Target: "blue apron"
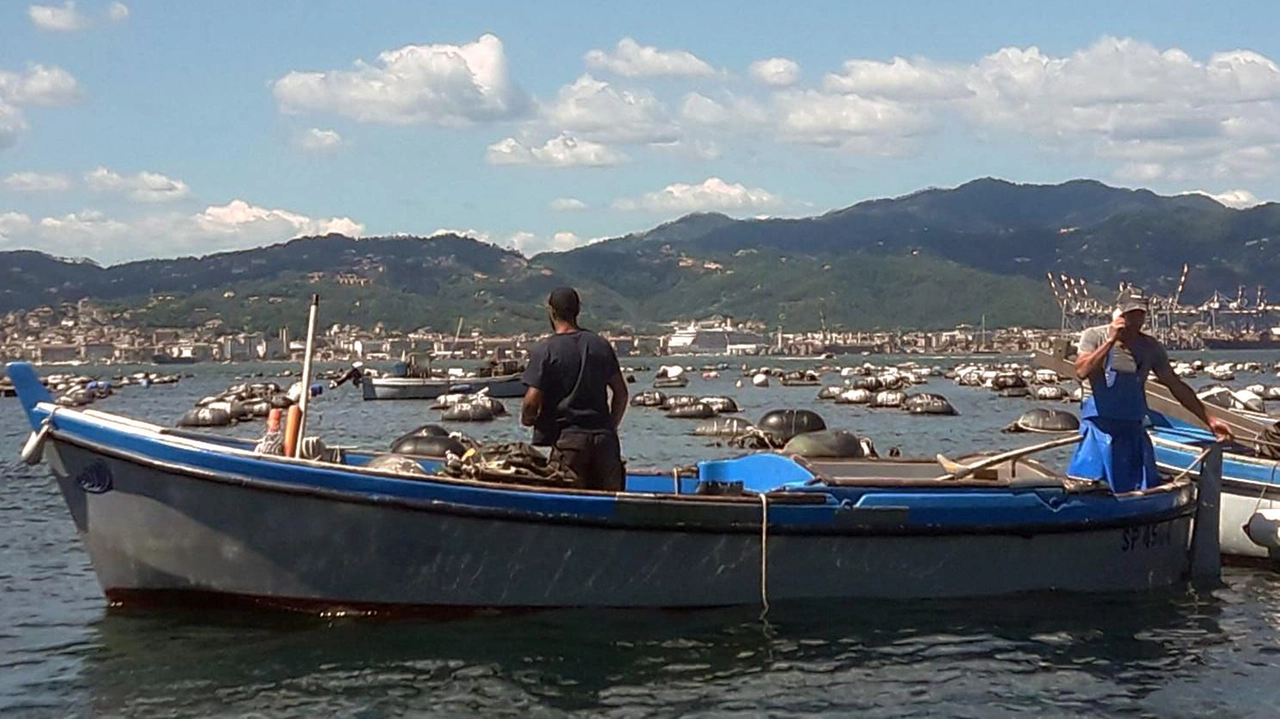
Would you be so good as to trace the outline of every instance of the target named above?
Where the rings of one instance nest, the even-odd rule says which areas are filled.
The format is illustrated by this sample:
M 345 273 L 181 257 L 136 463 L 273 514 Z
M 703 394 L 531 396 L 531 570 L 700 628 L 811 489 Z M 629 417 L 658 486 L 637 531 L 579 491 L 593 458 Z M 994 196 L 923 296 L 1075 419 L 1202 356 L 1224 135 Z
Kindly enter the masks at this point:
M 1093 394 L 1082 402 L 1080 434 L 1082 438 L 1068 468 L 1068 476 L 1105 481 L 1118 493 L 1150 488 L 1163 483 L 1155 462 L 1153 446 L 1143 424 L 1147 410 L 1142 372 L 1116 372 L 1111 365 L 1114 348 L 1108 354 L 1102 383 L 1091 382 Z

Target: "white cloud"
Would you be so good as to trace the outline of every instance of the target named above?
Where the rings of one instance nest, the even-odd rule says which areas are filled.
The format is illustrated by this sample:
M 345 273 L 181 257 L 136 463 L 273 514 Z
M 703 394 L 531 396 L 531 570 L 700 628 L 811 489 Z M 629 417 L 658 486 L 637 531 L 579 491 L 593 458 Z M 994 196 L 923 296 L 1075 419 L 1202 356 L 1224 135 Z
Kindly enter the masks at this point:
M 0 150 L 13 146 L 17 141 L 18 136 L 29 127 L 22 113 L 17 107 L 5 104 L 0 96 Z
M 273 83 L 273 92 L 283 112 L 315 111 L 336 113 L 363 122 L 393 124 L 426 124 L 454 126 L 513 118 L 525 112 L 529 104 L 527 96 L 511 81 L 503 43 L 495 36 L 487 33 L 471 44 L 460 45 L 410 45 L 381 53 L 374 63 L 356 62 L 353 70 L 334 70 L 323 72 L 291 72 Z
M 215 252 L 255 247 L 288 240 L 298 236 L 335 232 L 355 236 L 364 232 L 364 226 L 346 217 L 317 219 L 283 209 L 269 209 L 234 199 L 225 205 L 211 206 L 196 214 L 168 212 L 129 218 L 111 217 L 93 210 L 41 218 L 37 223 L 18 213 L 0 213 L 0 236 L 10 248 L 24 247 L 66 256 L 89 256 L 104 263 L 150 257 L 172 257 L 186 255 L 203 255 Z
M 313 151 L 324 151 L 336 148 L 343 144 L 344 139 L 337 131 L 312 127 L 300 134 L 295 140 L 295 144 L 302 149 Z
M 865 98 L 857 95 L 834 95 L 811 91 L 782 93 L 776 99 L 780 139 L 787 142 L 845 149 L 863 154 L 894 154 L 902 151 L 907 140 L 930 129 L 933 121 L 929 113 L 905 104 L 886 99 Z
M 543 252 L 561 252 L 571 250 L 597 240 L 584 240 L 574 233 L 567 231 L 554 232 L 550 237 L 526 231 L 518 231 L 498 244 L 515 250 L 528 257 Z
M 568 197 L 561 197 L 553 200 L 549 205 L 550 210 L 558 212 L 568 212 L 581 211 L 587 209 L 587 204 L 580 199 Z
M 23 73 L 0 70 L 0 150 L 14 145 L 19 135 L 30 127 L 22 110 L 24 106 L 54 106 L 63 105 L 75 100 L 79 94 L 78 84 L 74 77 L 61 68 L 34 64 Z
M 73 0 L 69 0 L 61 6 L 43 5 L 29 5 L 28 10 L 28 15 L 33 24 L 41 30 L 59 32 L 70 32 L 82 29 L 88 25 L 88 19 L 76 9 L 76 4 Z
M 952 68 L 935 66 L 927 61 L 912 62 L 896 56 L 890 63 L 868 60 L 849 60 L 844 63 L 843 72 L 827 74 L 823 79 L 823 86 L 826 91 L 836 93 L 852 93 L 867 97 L 922 101 L 958 99 L 969 96 L 971 92 L 966 86 L 964 73 Z
M 514 138 L 507 138 L 488 147 L 486 160 L 492 165 L 542 165 L 554 167 L 605 167 L 617 165 L 629 159 L 623 154 L 615 151 L 603 144 L 587 140 L 580 140 L 566 133 L 550 139 L 541 146 L 527 147 Z
M 286 210 L 262 208 L 237 199 L 223 206 L 209 206 L 201 213 L 195 216 L 194 220 L 199 229 L 213 236 L 231 237 L 252 236 L 272 237 L 285 239 L 305 235 L 321 235 L 333 233 L 356 236 L 364 232 L 364 226 L 346 217 L 321 219 L 315 219 Z
M 72 75 L 59 67 L 34 64 L 24 74 L 0 70 L 0 104 L 49 107 L 64 105 L 76 100 L 79 95 L 79 84 Z
M 748 68 L 748 74 L 757 81 L 769 87 L 790 87 L 800 80 L 800 65 L 795 61 L 787 58 L 775 57 L 753 62 Z
M 649 146 L 653 150 L 669 153 L 676 156 L 691 160 L 706 161 L 718 159 L 722 153 L 718 144 L 711 140 L 697 139 L 682 139 L 669 143 L 656 143 Z
M 95 192 L 114 193 L 126 195 L 134 201 L 142 203 L 161 203 L 182 200 L 189 196 L 190 188 L 185 182 L 170 178 L 162 174 L 144 171 L 128 177 L 119 174 L 104 167 L 99 167 L 85 174 L 85 180 L 88 187 Z
M 6 241 L 12 236 L 21 234 L 27 232 L 30 228 L 32 223 L 29 217 L 25 214 L 13 211 L 0 212 L 0 242 Z
M 118 22 L 122 21 L 128 18 L 131 12 L 128 7 L 123 2 L 112 2 L 108 10 L 108 17 L 111 21 Z
M 629 36 L 620 40 L 612 53 L 597 48 L 586 53 L 584 58 L 588 67 L 630 78 L 643 77 L 693 77 L 714 75 L 715 71 L 710 65 L 693 54 L 682 50 L 660 50 L 652 46 L 643 46 Z
M 69 190 L 72 186 L 72 180 L 64 175 L 58 174 L 45 174 L 33 172 L 17 172 L 9 175 L 2 181 L 5 188 L 17 192 L 56 192 Z
M 483 242 L 492 243 L 492 233 L 473 229 L 458 229 L 440 228 L 427 235 L 428 238 L 433 238 L 448 235 L 471 238 Z
M 669 185 L 660 191 L 647 193 L 636 199 L 625 198 L 613 202 L 614 209 L 629 211 L 643 210 L 648 212 L 665 214 L 709 211 L 748 212 L 777 207 L 782 203 L 776 196 L 761 188 L 750 189 L 739 183 L 728 183 L 717 177 L 712 177 L 697 185 L 678 183 Z
M 553 126 L 581 137 L 602 142 L 637 143 L 664 142 L 674 141 L 678 136 L 677 129 L 659 100 L 647 90 L 623 91 L 586 74 L 559 91 L 556 103 L 544 111 L 545 120 Z
M 1185 195 L 1194 194 L 1206 196 L 1227 207 L 1238 209 L 1245 209 L 1259 205 L 1264 203 L 1252 192 L 1245 189 L 1232 189 L 1217 194 L 1202 190 L 1197 190 L 1181 193 Z
M 1238 50 L 1213 54 L 1201 62 L 1178 48 L 1162 50 L 1142 41 L 1108 37 L 1063 58 L 1046 55 L 1037 48 L 1006 48 L 987 56 L 969 69 L 967 86 L 975 95 L 962 106 L 971 119 L 985 127 L 1016 130 L 1040 139 L 1044 144 L 1070 152 L 1084 151 L 1121 164 L 1116 176 L 1178 182 L 1205 176 L 1227 179 L 1254 178 L 1271 174 L 1280 155 L 1280 70 L 1272 60 L 1254 52 Z
M 734 127 L 743 128 L 768 124 L 771 120 L 771 113 L 768 107 L 749 97 L 727 96 L 723 102 L 711 98 L 699 93 L 687 93 L 681 103 L 680 115 L 683 119 L 700 124 L 715 127 Z

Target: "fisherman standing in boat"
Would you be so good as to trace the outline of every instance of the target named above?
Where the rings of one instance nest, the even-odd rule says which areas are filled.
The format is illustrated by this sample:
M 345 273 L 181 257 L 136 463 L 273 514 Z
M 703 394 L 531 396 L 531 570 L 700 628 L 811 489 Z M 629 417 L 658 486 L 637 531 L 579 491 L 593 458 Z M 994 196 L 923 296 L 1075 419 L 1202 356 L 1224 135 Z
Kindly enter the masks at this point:
M 1119 293 L 1111 324 L 1087 328 L 1080 336 L 1075 367 L 1077 379 L 1088 381 L 1092 394 L 1083 401 L 1081 415 L 1081 442 L 1068 468 L 1068 474 L 1073 477 L 1106 481 L 1116 493 L 1152 487 L 1162 483 L 1155 462 L 1153 446 L 1143 424 L 1148 410 L 1144 384 L 1152 372 L 1181 404 L 1209 427 L 1220 441 L 1230 441 L 1232 432 L 1227 424 L 1208 415 L 1203 404 L 1192 389 L 1173 372 L 1166 351 L 1155 338 L 1142 332 L 1147 313 L 1148 302 L 1140 289 L 1130 288 Z
M 624 488 L 625 476 L 617 431 L 628 405 L 628 391 L 614 350 L 606 340 L 578 325 L 581 298 L 573 288 L 563 287 L 551 292 L 546 305 L 554 333 L 533 348 L 522 379 L 528 388 L 521 407 L 521 424 L 533 427 L 533 445 L 551 447 L 551 459 L 571 468 L 584 488 L 619 492 Z

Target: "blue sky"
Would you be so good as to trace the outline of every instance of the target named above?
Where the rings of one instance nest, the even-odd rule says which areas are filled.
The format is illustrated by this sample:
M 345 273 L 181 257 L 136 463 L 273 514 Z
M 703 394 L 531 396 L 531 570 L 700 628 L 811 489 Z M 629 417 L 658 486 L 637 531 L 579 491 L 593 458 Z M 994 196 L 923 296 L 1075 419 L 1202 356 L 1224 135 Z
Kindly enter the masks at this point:
M 244 248 L 329 229 L 364 235 L 461 231 L 532 254 L 641 230 L 692 211 L 712 210 L 740 216 L 816 214 L 860 201 L 992 175 L 1020 182 L 1057 182 L 1081 176 L 1170 194 L 1201 190 L 1239 207 L 1280 197 L 1280 5 L 1269 3 L 1110 2 L 644 3 L 234 2 L 78 0 L 74 3 L 3 3 L 0 21 L 0 249 L 31 248 L 107 262 Z

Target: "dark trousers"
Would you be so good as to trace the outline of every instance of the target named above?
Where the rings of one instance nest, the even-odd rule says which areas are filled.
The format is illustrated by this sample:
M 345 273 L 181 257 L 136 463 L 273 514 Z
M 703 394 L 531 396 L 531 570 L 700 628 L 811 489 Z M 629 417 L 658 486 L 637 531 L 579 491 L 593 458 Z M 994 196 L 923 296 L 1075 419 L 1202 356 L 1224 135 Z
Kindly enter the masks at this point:
M 576 474 L 580 488 L 610 491 L 622 491 L 625 486 L 625 471 L 621 456 L 619 438 L 615 430 L 589 430 L 567 429 L 561 432 L 550 453 L 550 459 L 569 467 Z

